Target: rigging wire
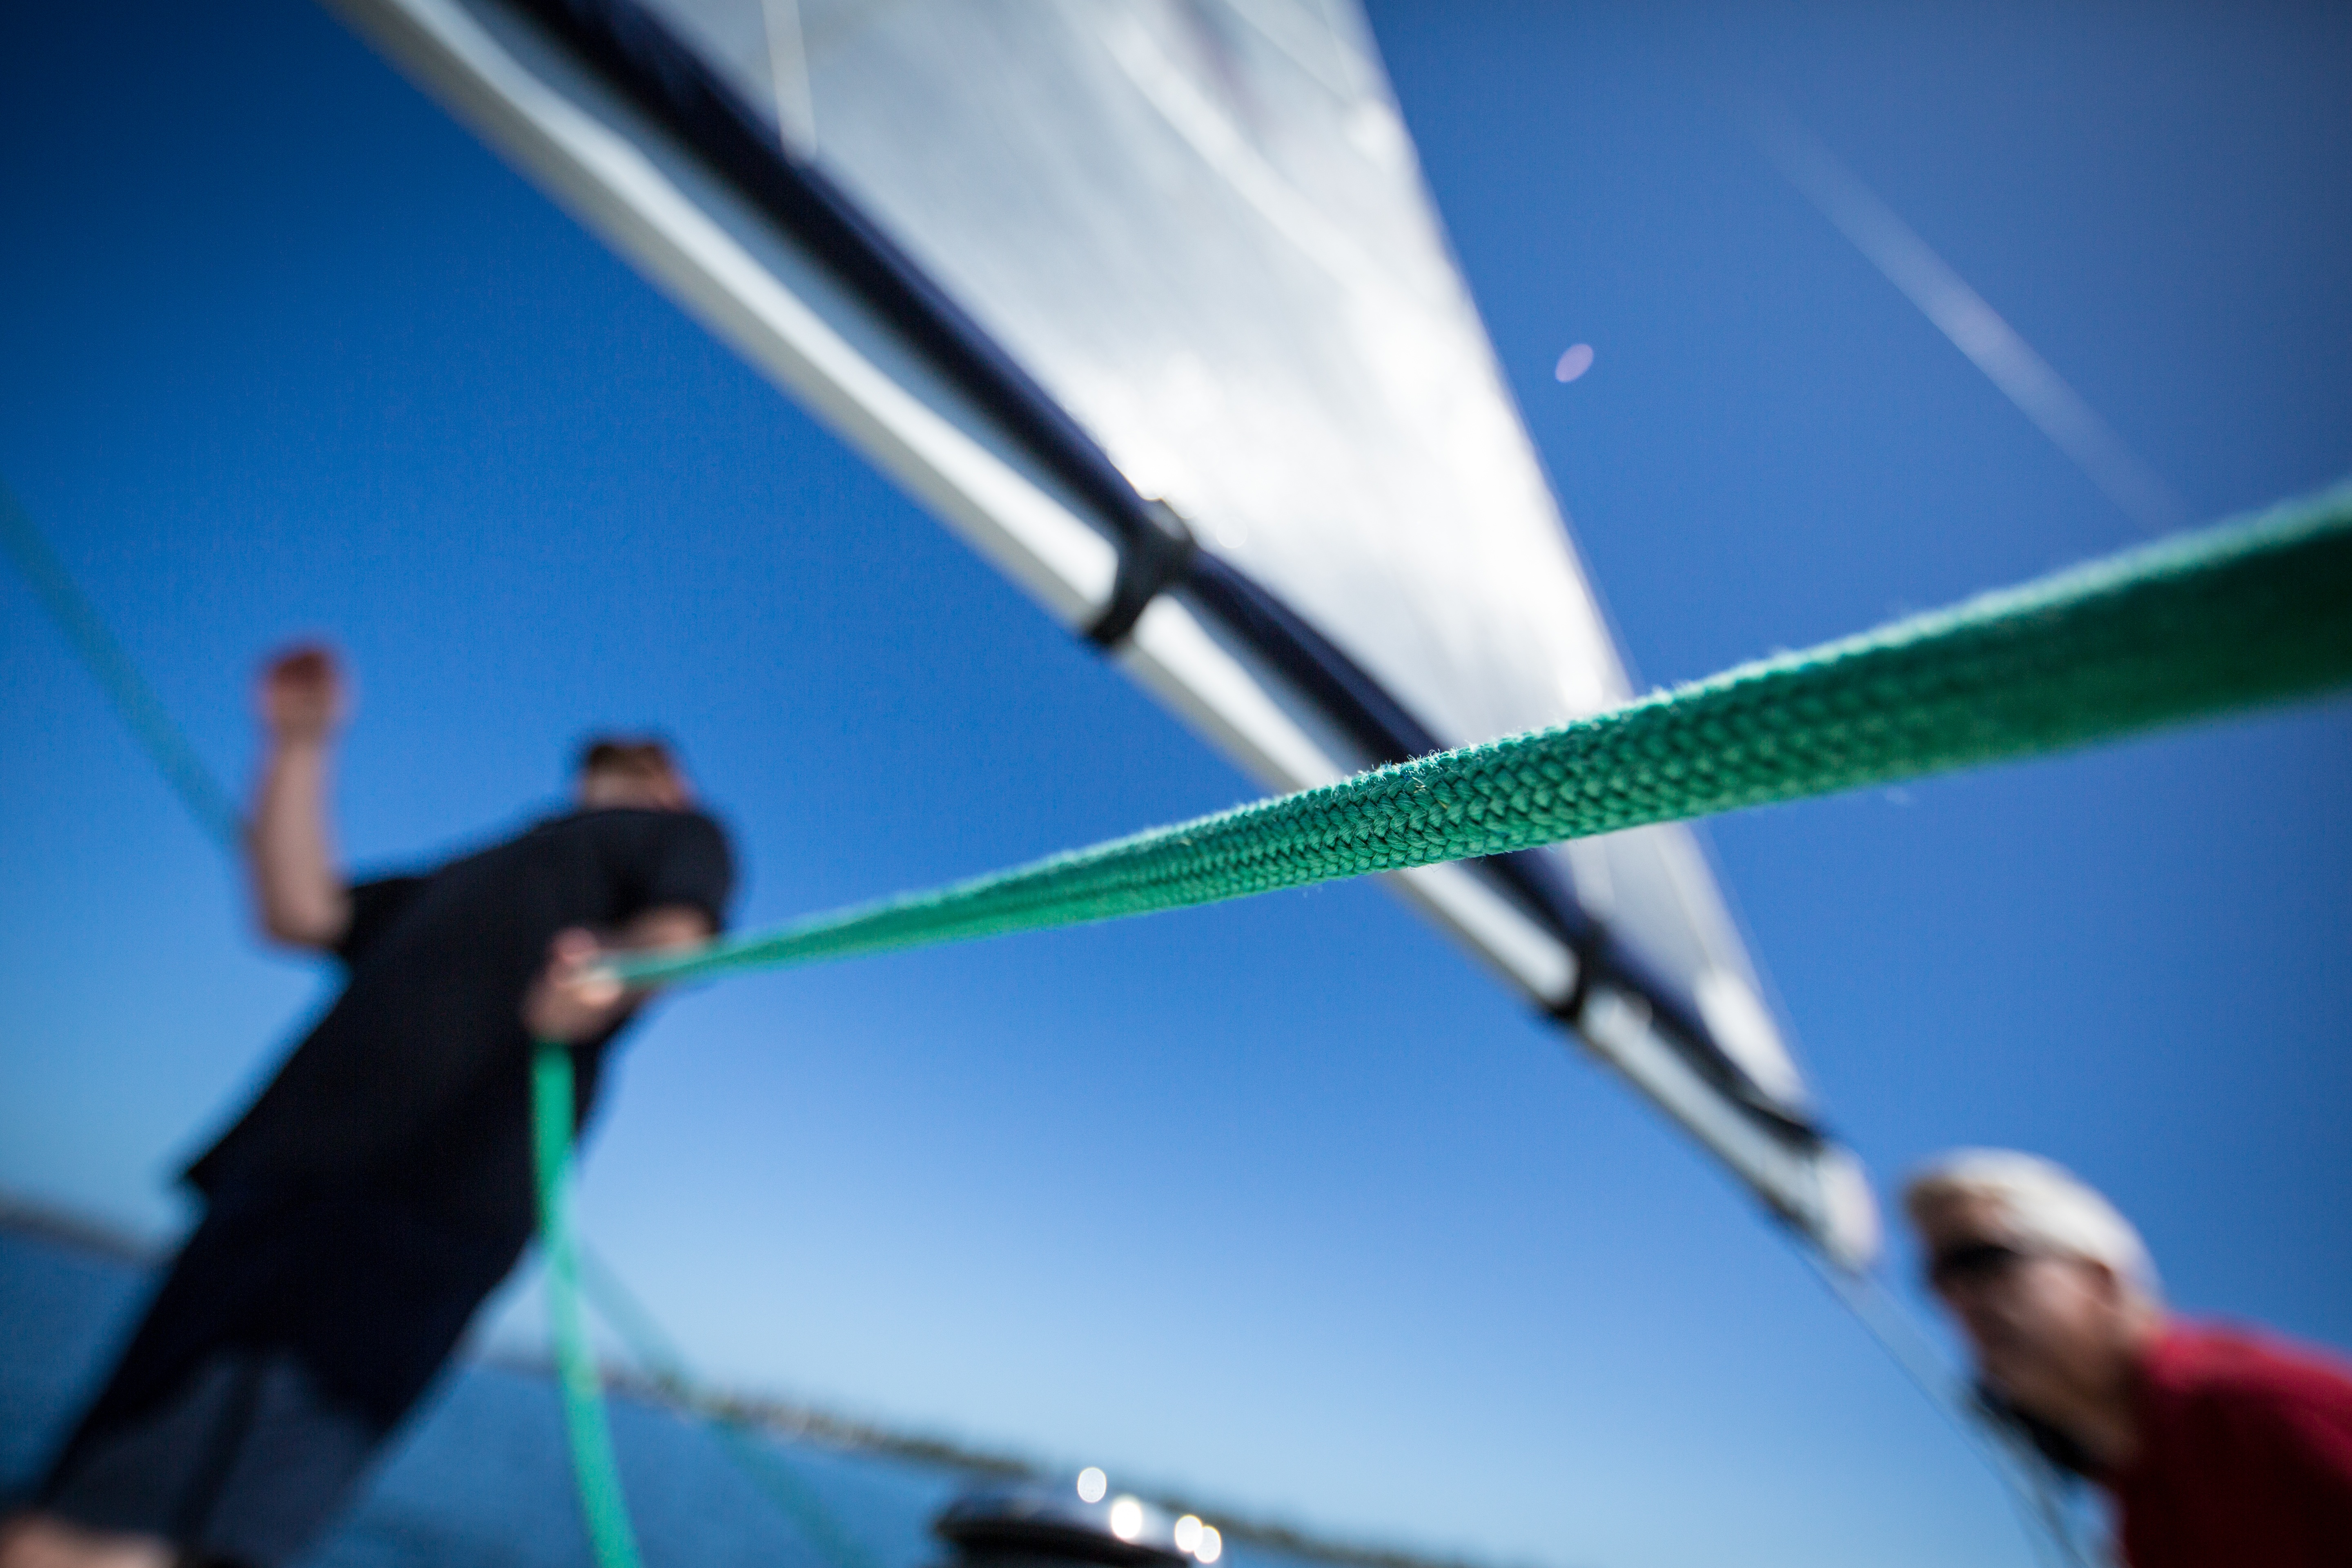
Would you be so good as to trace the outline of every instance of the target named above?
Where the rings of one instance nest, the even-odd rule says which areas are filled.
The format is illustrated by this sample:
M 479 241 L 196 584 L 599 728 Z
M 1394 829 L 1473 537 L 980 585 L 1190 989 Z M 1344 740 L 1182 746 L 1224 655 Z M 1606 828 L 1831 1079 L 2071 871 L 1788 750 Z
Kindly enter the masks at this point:
M 2150 533 L 2180 528 L 2191 519 L 2187 503 L 2018 331 L 1822 142 L 1783 110 L 1768 107 L 1757 130 L 1763 146 L 1786 178 L 2118 508 Z
M 2065 1510 L 2065 1480 L 2055 1468 L 1984 1407 L 1974 1393 L 1942 1360 L 1917 1324 L 1873 1273 L 1840 1268 L 1798 1233 L 1790 1232 L 1794 1247 L 1843 1306 L 1934 1408 L 1965 1439 L 2002 1484 L 2039 1558 L 2055 1568 L 2104 1568 L 2104 1557 L 2080 1540 Z

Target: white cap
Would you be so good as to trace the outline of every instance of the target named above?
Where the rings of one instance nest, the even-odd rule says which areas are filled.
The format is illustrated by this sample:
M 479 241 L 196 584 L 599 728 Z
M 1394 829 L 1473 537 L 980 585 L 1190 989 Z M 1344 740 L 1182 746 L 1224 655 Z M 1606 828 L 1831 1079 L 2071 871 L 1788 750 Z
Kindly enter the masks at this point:
M 1953 1196 L 1980 1197 L 1997 1205 L 2019 1239 L 2054 1253 L 2105 1264 L 2154 1301 L 2161 1299 L 2161 1284 L 2142 1237 L 2105 1197 L 2054 1162 L 2032 1154 L 2007 1150 L 1961 1149 L 1937 1157 L 1911 1176 L 1905 1188 L 1905 1205 L 1916 1226 L 1924 1211 Z

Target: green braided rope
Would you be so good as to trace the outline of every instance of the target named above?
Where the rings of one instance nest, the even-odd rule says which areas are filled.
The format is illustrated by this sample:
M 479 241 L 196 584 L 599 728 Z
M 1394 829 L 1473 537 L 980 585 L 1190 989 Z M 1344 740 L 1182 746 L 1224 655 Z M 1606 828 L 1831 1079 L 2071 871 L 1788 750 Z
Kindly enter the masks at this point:
M 1507 850 L 2069 749 L 2228 710 L 2310 696 L 2352 680 L 2352 490 L 2344 489 L 1806 651 L 1751 664 L 1589 720 L 1453 752 L 957 884 L 666 957 L 616 963 L 624 979 L 649 984 L 1119 917 Z M 579 1305 L 569 1214 L 572 1090 L 569 1051 L 542 1046 L 534 1058 L 534 1138 L 551 1307 L 573 1464 L 601 1568 L 638 1568 Z M 233 846 L 238 816 L 4 489 L 0 490 L 0 537 L 198 818 Z
M 535 1170 L 550 1329 L 558 1363 L 558 1381 L 585 1523 L 598 1568 L 641 1568 L 618 1476 L 593 1357 L 579 1300 L 571 1212 L 573 1122 L 576 1112 L 573 1062 L 564 1045 L 541 1042 L 534 1047 L 532 1089 Z
M 231 795 L 222 787 L 171 719 L 168 712 L 5 484 L 0 482 L 0 542 L 124 720 L 192 815 L 212 838 L 234 854 L 241 846 L 244 829 L 242 816 Z
M 616 961 L 614 972 L 631 984 L 661 983 L 1133 915 L 1506 851 L 2052 752 L 2238 709 L 2313 695 L 2352 680 L 2352 487 L 1806 650 L 1758 662 L 1583 721 L 1439 754 L 932 890 L 863 905 L 679 954 Z

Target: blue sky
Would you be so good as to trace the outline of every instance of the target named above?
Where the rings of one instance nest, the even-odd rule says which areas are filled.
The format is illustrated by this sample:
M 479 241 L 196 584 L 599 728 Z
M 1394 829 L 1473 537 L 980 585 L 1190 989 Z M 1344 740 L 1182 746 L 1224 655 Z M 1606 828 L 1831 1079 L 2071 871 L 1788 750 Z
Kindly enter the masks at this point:
M 2026 1561 L 1997 1490 L 1724 1176 L 1375 888 L 1349 886 L 1121 925 L 738 982 L 677 1001 L 635 1044 L 593 1155 L 583 1208 L 600 1246 L 706 1365 L 735 1382 L 1208 1493 L 1339 1531 L 1571 1565 Z M 493 834 L 554 799 L 568 743 L 605 722 L 672 731 L 738 832 L 755 922 L 944 879 L 1238 801 L 1250 787 L 701 332 L 319 11 L 286 1 L 212 13 L 21 6 L 0 24 L 0 468 L 216 767 L 244 776 L 252 661 L 290 635 L 331 636 L 359 671 L 340 820 L 356 864 L 394 866 Z M 2143 537 L 1777 174 L 1748 130 L 1761 100 L 1807 124 L 1973 283 L 2205 519 L 2318 487 L 2352 471 L 2346 241 L 2352 238 L 2352 22 L 2326 9 L 1792 7 L 1468 8 L 1390 5 L 1372 15 L 1433 191 L 1597 582 L 1643 679 L 1664 682 L 1858 628 Z M 2352 1026 L 2352 709 L 2342 700 L 2073 758 L 1720 821 L 1711 844 L 1831 1117 L 1883 1179 L 1953 1142 L 2015 1142 L 2072 1163 L 2141 1219 L 2180 1303 L 2352 1345 L 2347 1028 Z M 162 1232 L 183 1216 L 164 1181 L 322 1000 L 322 975 L 251 942 L 236 888 L 16 581 L 0 577 L 0 1187 Z M 1561 386 L 1550 368 L 1570 342 L 1595 345 L 1593 371 Z

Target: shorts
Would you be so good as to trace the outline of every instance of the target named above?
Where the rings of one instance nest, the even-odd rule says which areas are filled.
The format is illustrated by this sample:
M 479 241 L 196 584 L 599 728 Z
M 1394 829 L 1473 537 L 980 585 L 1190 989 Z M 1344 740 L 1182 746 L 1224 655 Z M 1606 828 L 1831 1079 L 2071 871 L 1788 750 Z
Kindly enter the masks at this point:
M 511 1268 L 528 1237 L 484 1236 L 398 1202 L 368 1195 L 234 1191 L 218 1194 L 172 1266 L 106 1384 L 54 1463 L 38 1493 L 39 1507 L 88 1528 L 159 1535 L 195 1560 L 274 1568 L 307 1549 L 353 1493 L 377 1451 L 446 1361 L 480 1302 Z

